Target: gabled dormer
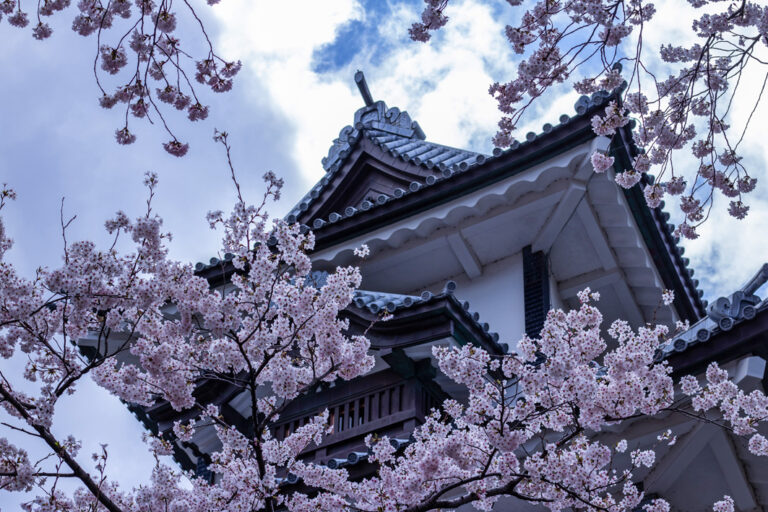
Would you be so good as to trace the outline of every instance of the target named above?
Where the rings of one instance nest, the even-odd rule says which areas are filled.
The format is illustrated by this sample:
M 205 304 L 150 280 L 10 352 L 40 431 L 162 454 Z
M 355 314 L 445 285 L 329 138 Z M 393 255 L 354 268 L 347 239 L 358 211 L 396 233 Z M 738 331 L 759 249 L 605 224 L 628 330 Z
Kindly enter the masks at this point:
M 373 101 L 362 73 L 357 72 L 355 79 L 366 102 L 365 106 L 355 112 L 353 124 L 343 127 L 322 162 L 326 174 L 289 213 L 288 218 L 318 229 L 327 221 L 331 223 L 383 204 L 391 198 L 398 198 L 417 189 L 424 183 L 433 183 L 441 177 L 443 170 L 454 167 L 465 169 L 485 161 L 486 157 L 477 153 L 428 142 L 420 126 L 408 113 L 395 107 L 389 109 L 383 101 Z

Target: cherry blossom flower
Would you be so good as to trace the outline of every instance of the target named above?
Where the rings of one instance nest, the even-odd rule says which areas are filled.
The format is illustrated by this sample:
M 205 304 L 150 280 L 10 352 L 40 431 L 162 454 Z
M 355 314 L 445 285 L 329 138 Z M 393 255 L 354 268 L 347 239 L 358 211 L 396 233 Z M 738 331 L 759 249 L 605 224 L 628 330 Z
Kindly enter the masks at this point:
M 102 69 L 113 75 L 118 73 L 127 63 L 127 56 L 125 50 L 122 48 L 112 48 L 106 45 L 102 45 L 100 49 L 102 65 L 101 64 Z
M 207 118 L 208 114 L 208 106 L 204 106 L 199 103 L 190 106 L 187 111 L 188 113 L 188 118 L 192 121 L 202 120 Z
M 134 103 L 130 105 L 131 112 L 135 117 L 139 118 L 143 118 L 148 112 L 148 106 L 141 97 L 139 100 Z
M 127 127 L 125 127 L 116 131 L 115 134 L 116 139 L 119 144 L 124 145 L 132 144 L 136 140 L 136 136 L 129 131 Z
M 443 10 L 448 2 L 444 0 L 425 0 L 427 6 L 422 14 L 420 23 L 414 23 L 409 30 L 410 37 L 415 40 L 425 42 L 432 38 L 428 31 L 437 29 L 447 24 L 448 18 L 443 14 Z
M 51 36 L 52 32 L 51 27 L 47 24 L 42 22 L 37 24 L 33 30 L 33 37 L 38 40 L 46 39 Z
M 615 179 L 616 183 L 620 185 L 623 188 L 627 189 L 631 188 L 638 183 L 642 179 L 642 175 L 634 170 L 628 169 L 620 173 L 616 174 Z
M 736 136 L 728 137 L 733 102 L 753 102 L 752 112 L 765 99 L 762 94 L 736 94 L 742 74 L 762 61 L 754 58 L 756 46 L 747 42 L 764 40 L 768 7 L 748 2 L 739 9 L 702 0 L 689 0 L 694 10 L 690 43 L 664 42 L 657 48 L 649 48 L 642 32 L 655 26 L 656 8 L 652 3 L 633 2 L 616 4 L 605 0 L 589 0 L 554 3 L 542 0 L 526 3 L 516 0 L 509 2 L 512 7 L 523 6 L 512 18 L 519 20 L 505 28 L 505 35 L 513 51 L 525 56 L 518 64 L 515 75 L 506 83 L 495 82 L 489 88 L 489 93 L 497 100 L 501 118 L 493 143 L 501 147 L 511 146 L 515 139 L 513 133 L 528 109 L 557 84 L 570 79 L 576 92 L 594 96 L 580 100 L 580 109 L 607 103 L 604 113 L 589 113 L 592 129 L 596 135 L 615 138 L 625 145 L 630 136 L 640 154 L 635 158 L 634 173 L 625 173 L 617 180 L 621 186 L 629 188 L 637 182 L 637 176 L 653 170 L 670 195 L 693 195 L 702 185 L 700 178 L 704 178 L 712 191 L 739 200 L 728 203 L 729 213 L 742 219 L 746 212 L 739 202 L 756 186 L 736 149 L 753 121 L 752 116 L 741 122 Z M 425 42 L 448 21 L 449 0 L 426 0 L 421 20 L 409 29 L 412 40 Z M 699 173 L 676 177 L 672 157 L 682 150 L 689 150 L 689 157 L 701 163 Z M 695 226 L 705 220 L 698 212 L 680 232 L 683 236 L 695 236 Z M 701 193 L 701 207 L 705 209 L 715 201 L 715 194 Z M 652 61 L 657 54 L 667 65 L 662 74 Z M 654 189 L 648 205 L 656 204 L 658 195 Z M 586 47 L 594 50 L 578 59 Z M 629 51 L 614 51 L 620 44 Z M 595 171 L 604 172 L 604 166 L 597 165 Z
M 181 157 L 185 155 L 188 152 L 189 146 L 188 144 L 182 143 L 177 140 L 173 140 L 162 144 L 164 148 L 169 154 L 174 156 Z
M 677 176 L 671 178 L 665 185 L 666 192 L 672 195 L 677 195 L 682 194 L 686 189 L 687 183 L 683 177 Z
M 13 26 L 21 28 L 25 27 L 29 24 L 28 15 L 24 11 L 18 10 L 12 15 L 7 18 L 8 22 Z
M 664 195 L 664 191 L 660 185 L 655 184 L 653 185 L 648 185 L 644 188 L 643 192 L 647 203 L 650 208 L 656 208 L 660 205 Z
M 8 14 L 12 14 L 16 9 L 17 5 L 16 1 L 12 0 L 4 0 L 0 2 L 0 13 Z
M 749 210 L 749 206 L 744 204 L 740 201 L 731 201 L 729 204 L 729 208 L 728 210 L 730 215 L 738 219 L 742 219 L 745 218 Z
M 749 439 L 748 447 L 750 452 L 756 455 L 763 456 L 768 456 L 768 441 L 765 437 L 760 434 L 755 434 Z
M 182 43 L 175 35 L 178 24 L 185 23 L 185 17 L 171 10 L 171 3 L 148 0 L 112 0 L 108 2 L 93 0 L 78 0 L 71 26 L 73 31 L 85 37 L 94 36 L 100 61 L 99 66 L 94 70 L 100 94 L 99 103 L 105 108 L 112 108 L 124 102 L 121 118 L 128 114 L 154 122 L 147 116 L 149 103 L 163 122 L 157 125 L 164 127 L 171 139 L 176 140 L 170 121 L 163 115 L 161 103 L 171 105 L 179 110 L 186 110 L 198 94 L 191 82 L 179 78 L 193 72 L 185 68 L 197 62 L 207 63 L 202 82 L 218 93 L 231 90 L 234 78 L 242 67 L 241 61 L 226 60 L 217 54 L 202 22 L 204 18 L 194 2 L 184 2 L 183 7 L 193 24 L 183 34 L 191 39 L 196 31 L 203 45 L 191 44 L 181 51 Z M 44 0 L 36 4 L 36 22 L 31 29 L 32 36 L 39 40 L 48 39 L 52 34 L 51 24 L 42 22 L 42 17 L 56 16 L 70 6 L 72 0 Z M 0 0 L 0 20 L 5 13 L 10 25 L 22 28 L 29 25 L 30 14 L 22 10 L 19 0 Z M 193 108 L 187 117 L 192 121 L 203 119 L 207 114 L 208 107 Z M 112 90 L 106 89 L 109 82 L 101 79 L 102 72 L 114 76 L 119 80 Z M 135 136 L 126 137 L 124 133 L 116 139 L 119 144 L 126 144 L 135 140 Z M 190 48 L 202 48 L 202 54 L 192 56 Z M 182 155 L 181 147 L 173 146 L 174 155 Z M 207 5 L 216 5 L 219 1 L 208 1 Z M 154 94 L 161 102 L 154 102 Z M 127 66 L 130 61 L 137 66 Z
M 225 63 L 225 64 L 221 70 L 221 75 L 227 78 L 233 78 L 240 71 L 242 67 L 242 63 L 238 59 L 238 61 L 229 62 Z
M 168 260 L 168 238 L 150 204 L 158 186 L 157 173 L 144 175 L 149 197 L 147 213 L 133 220 L 120 211 L 104 225 L 113 237 L 125 236 L 135 247 L 126 254 L 85 241 L 70 244 L 62 268 L 41 270 L 35 281 L 25 281 L 7 264 L 0 273 L 1 322 L 10 326 L 18 317 L 34 330 L 12 328 L 12 337 L 0 336 L 0 356 L 10 359 L 21 346 L 29 360 L 23 379 L 41 384 L 35 397 L 19 392 L 7 381 L 0 383 L 1 405 L 16 419 L 42 430 L 63 448 L 51 455 L 72 468 L 81 468 L 74 457 L 81 444 L 69 436 L 56 440 L 52 430 L 59 386 L 64 394 L 76 391 L 78 379 L 89 374 L 97 384 L 127 402 L 154 406 L 159 398 L 187 417 L 173 423 L 171 437 L 146 434 L 146 443 L 157 457 L 173 454 L 175 443 L 191 442 L 203 428 L 218 438 L 222 447 L 210 455 L 209 469 L 218 475 L 215 485 L 196 477 L 182 484 L 182 474 L 158 461 L 147 484 L 130 492 L 113 483 L 101 488 L 86 470 L 78 477 L 98 493 L 83 488 L 69 495 L 53 489 L 33 500 L 41 506 L 53 497 L 60 508 L 73 511 L 76 503 L 121 510 L 164 508 L 170 499 L 180 509 L 216 509 L 224 495 L 232 509 L 264 508 L 268 496 L 292 512 L 345 509 L 412 511 L 433 508 L 430 497 L 463 486 L 460 497 L 487 511 L 514 481 L 516 497 L 536 503 L 543 495 L 550 510 L 590 506 L 619 511 L 636 510 L 644 496 L 633 482 L 633 470 L 655 465 L 655 450 L 637 447 L 628 455 L 633 465 L 621 473 L 610 469 L 629 445 L 624 439 L 612 447 L 581 433 L 571 437 L 575 425 L 597 432 L 624 419 L 658 415 L 675 407 L 676 393 L 671 366 L 653 356 L 670 332 L 666 326 L 647 325 L 635 330 L 619 319 L 604 330 L 596 292 L 581 290 L 578 309 L 549 311 L 539 338 L 523 337 L 516 353 L 495 355 L 471 344 L 433 346 L 433 354 L 442 374 L 467 390 L 467 401 L 448 400 L 414 429 L 405 449 L 398 440 L 370 435 L 365 440 L 378 471 L 362 481 L 350 481 L 348 472 L 300 460 L 301 453 L 312 443 L 320 444 L 329 431 L 329 411 L 321 411 L 281 440 L 272 436 L 268 426 L 294 398 L 327 382 L 355 379 L 375 365 L 365 336 L 347 336 L 348 322 L 339 317 L 362 280 L 357 268 L 338 268 L 320 288 L 309 281 L 314 235 L 279 219 L 267 225 L 265 211 L 238 200 L 230 213 L 211 212 L 207 218 L 213 228 L 223 230 L 222 251 L 232 255 L 231 293 L 218 293 L 188 265 Z M 755 431 L 756 418 L 766 418 L 768 397 L 758 391 L 747 395 L 714 363 L 706 371 L 704 387 L 692 375 L 680 379 L 679 392 L 689 396 L 694 411 L 717 411 L 738 435 L 750 435 L 749 450 L 758 455 L 768 454 L 768 442 Z M 228 425 L 216 404 L 197 405 L 195 381 L 202 372 L 241 375 L 259 390 L 249 417 L 259 422 L 250 438 Z M 51 340 L 122 330 L 128 325 L 136 335 L 126 348 L 134 360 L 120 363 L 107 353 L 91 362 L 71 351 L 53 354 Z M 29 491 L 37 482 L 38 467 L 22 449 L 0 438 L 0 482 L 6 490 Z M 290 472 L 312 491 L 283 491 L 278 475 Z M 277 197 L 284 182 L 268 171 L 266 197 Z M 105 474 L 109 454 L 105 447 L 94 455 L 97 476 Z M 655 499 L 645 510 L 669 510 L 665 501 Z M 0 221 L 0 258 L 9 245 Z M 0 197 L 0 207 L 15 194 L 5 186 Z M 226 132 L 216 132 L 216 140 L 226 146 Z M 664 432 L 658 439 L 673 443 L 671 432 Z M 714 505 L 727 511 L 728 499 Z M 162 313 L 172 303 L 174 315 Z M 548 443 L 538 449 L 543 432 Z M 260 369 L 250 377 L 248 368 Z
M 600 152 L 594 152 L 591 157 L 591 162 L 596 173 L 603 173 L 607 170 L 612 167 L 614 162 L 614 158 L 604 154 Z
M 173 32 L 176 28 L 176 15 L 167 11 L 161 11 L 154 16 L 155 24 L 158 30 L 167 33 Z
M 643 510 L 646 512 L 670 512 L 670 506 L 665 500 L 661 499 L 654 499 L 649 503 L 643 506 Z
M 690 225 L 686 222 L 682 222 L 676 229 L 675 232 L 677 236 L 681 236 L 688 239 L 695 239 L 699 236 L 694 227 Z
M 713 507 L 713 512 L 734 512 L 734 503 L 733 499 L 729 496 L 724 496 L 722 500 L 715 503 Z

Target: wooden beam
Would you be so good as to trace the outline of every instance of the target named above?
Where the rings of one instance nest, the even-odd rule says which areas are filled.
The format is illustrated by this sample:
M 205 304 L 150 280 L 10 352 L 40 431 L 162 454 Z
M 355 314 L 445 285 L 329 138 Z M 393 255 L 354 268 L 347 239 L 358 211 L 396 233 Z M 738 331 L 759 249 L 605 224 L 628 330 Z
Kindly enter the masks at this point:
M 766 367 L 766 360 L 759 356 L 749 356 L 740 359 L 733 369 L 729 369 L 729 373 L 733 382 L 738 385 L 746 393 L 756 390 L 764 392 L 762 385 Z
M 445 237 L 453 253 L 456 257 L 465 272 L 470 279 L 478 278 L 482 273 L 482 266 L 471 248 L 458 231 Z
M 678 440 L 671 450 L 656 465 L 646 478 L 644 484 L 646 492 L 655 492 L 661 494 L 670 489 L 695 459 L 707 445 L 718 428 L 708 424 L 698 423 L 683 438 Z
M 574 297 L 587 286 L 590 286 L 593 291 L 605 286 L 615 283 L 621 279 L 621 274 L 619 270 L 615 268 L 607 271 L 600 269 L 588 272 L 565 280 L 557 284 L 562 298 L 567 298 Z
M 576 213 L 582 223 L 596 253 L 604 269 L 609 270 L 617 267 L 616 261 L 604 232 L 601 228 L 598 218 L 588 201 L 581 201 L 576 209 Z
M 554 243 L 560 233 L 570 219 L 579 202 L 585 197 L 586 187 L 583 183 L 574 182 L 568 189 L 558 204 L 555 210 L 541 229 L 531 245 L 533 252 L 543 251 L 548 252 Z
M 645 417 L 609 427 L 616 429 L 602 432 L 594 438 L 606 445 L 614 445 L 624 438 L 628 441 L 638 440 L 645 437 L 651 436 L 655 437 L 669 429 L 678 433 L 677 435 L 681 437 L 686 435 L 698 421 L 682 414 L 676 414 L 668 413 L 668 414 L 652 418 Z M 621 425 L 625 425 L 625 429 L 621 429 Z
M 645 318 L 638 304 L 635 296 L 625 280 L 627 279 L 621 279 L 613 283 L 613 287 L 618 297 L 625 314 L 625 319 L 631 323 L 634 327 L 642 326 L 645 322 Z

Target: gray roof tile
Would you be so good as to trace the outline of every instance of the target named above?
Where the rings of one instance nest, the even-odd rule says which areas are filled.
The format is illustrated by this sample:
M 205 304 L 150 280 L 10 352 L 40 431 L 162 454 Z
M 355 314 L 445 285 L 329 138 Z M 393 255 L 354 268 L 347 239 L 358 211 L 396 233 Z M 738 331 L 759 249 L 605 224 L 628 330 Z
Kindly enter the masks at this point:
M 461 302 L 453 295 L 457 285 L 452 281 L 448 281 L 442 291 L 436 294 L 426 291 L 419 295 L 410 295 L 361 290 L 355 290 L 352 304 L 359 309 L 364 309 L 375 315 L 385 311 L 389 313 L 393 313 L 420 305 L 443 299 L 453 300 L 464 312 L 466 319 L 487 335 L 486 341 L 500 351 L 505 353 L 510 349 L 507 343 L 499 343 L 499 334 L 491 331 L 488 323 L 480 321 L 480 316 L 478 312 L 470 310 L 470 305 L 468 301 Z
M 485 160 L 484 156 L 472 151 L 462 150 L 425 141 L 423 132 L 416 121 L 413 121 L 408 113 L 395 107 L 389 109 L 384 102 L 378 101 L 355 112 L 353 125 L 343 127 L 322 162 L 326 175 L 288 214 L 287 219 L 292 220 L 309 207 L 327 185 L 333 175 L 340 169 L 358 141 L 364 136 L 390 154 L 417 165 L 431 169 L 450 158 L 451 163 L 466 162 L 468 166 L 477 162 L 479 156 L 481 162 Z
M 752 279 L 740 289 L 734 292 L 728 297 L 720 297 L 709 306 L 706 316 L 694 324 L 687 330 L 673 337 L 657 350 L 655 358 L 658 362 L 676 353 L 683 352 L 695 345 L 708 342 L 712 338 L 721 332 L 730 331 L 736 325 L 753 319 L 761 312 L 768 309 L 768 300 L 762 300 L 753 293 L 768 281 L 768 263 L 765 263 L 758 271 Z
M 333 174 L 339 170 L 357 142 L 362 136 L 367 138 L 392 155 L 428 169 L 437 168 L 444 172 L 444 178 L 448 178 L 459 172 L 465 171 L 531 143 L 539 136 L 531 131 L 522 143 L 516 141 L 506 150 L 494 149 L 492 156 L 433 143 L 425 140 L 424 134 L 417 122 L 412 120 L 408 113 L 395 107 L 389 109 L 382 100 L 356 110 L 353 126 L 345 126 L 334 141 L 327 156 L 321 160 L 327 175 L 286 215 L 286 220 L 293 221 L 307 209 L 329 182 Z M 591 97 L 583 96 L 576 102 L 575 109 L 579 115 L 586 113 L 588 109 L 602 105 L 607 102 L 611 94 L 604 91 L 594 93 Z M 422 183 L 410 188 L 410 192 L 418 191 L 425 186 L 433 183 Z M 560 124 L 567 124 L 572 118 L 563 114 L 560 118 Z M 548 123 L 542 127 L 543 133 L 550 133 L 554 127 Z M 314 230 L 324 226 L 328 224 L 325 220 L 321 223 L 313 223 Z M 351 215 L 344 215 L 348 217 L 357 214 L 360 210 L 354 210 Z M 365 211 L 375 206 L 371 204 Z M 453 173 L 445 173 L 450 169 Z

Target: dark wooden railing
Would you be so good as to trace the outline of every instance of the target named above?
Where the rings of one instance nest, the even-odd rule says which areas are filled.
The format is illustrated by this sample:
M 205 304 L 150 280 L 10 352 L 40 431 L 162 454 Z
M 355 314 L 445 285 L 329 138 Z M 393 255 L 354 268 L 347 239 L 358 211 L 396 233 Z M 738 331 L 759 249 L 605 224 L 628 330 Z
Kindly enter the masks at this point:
M 302 458 L 322 463 L 327 459 L 337 455 L 347 456 L 348 452 L 360 450 L 365 436 L 371 433 L 393 437 L 407 437 L 416 426 L 424 421 L 425 415 L 440 403 L 439 392 L 424 385 L 416 378 L 405 379 L 394 372 L 384 371 L 373 375 L 342 383 L 330 389 L 298 398 L 283 415 L 272 431 L 276 437 L 281 440 L 301 426 L 309 422 L 314 415 L 327 408 L 329 412 L 329 423 L 333 425 L 333 432 L 325 437 L 321 446 L 312 444 L 304 453 Z

